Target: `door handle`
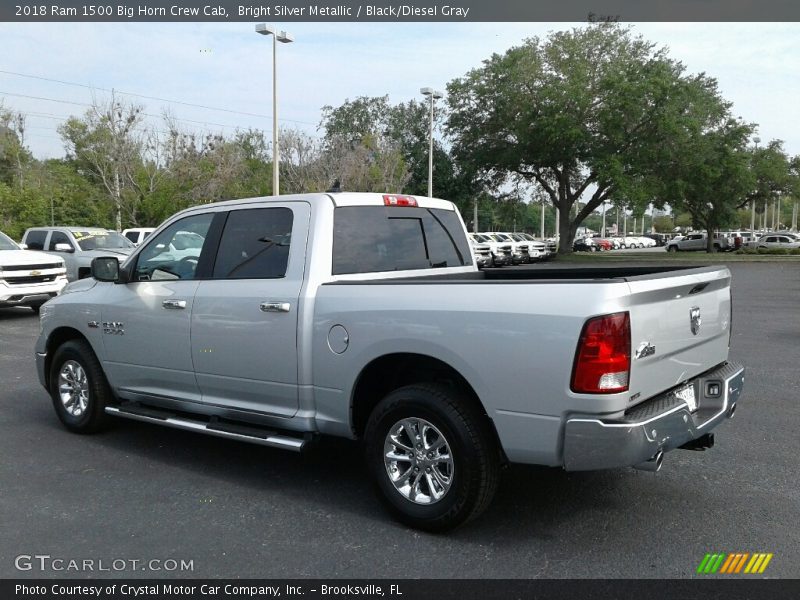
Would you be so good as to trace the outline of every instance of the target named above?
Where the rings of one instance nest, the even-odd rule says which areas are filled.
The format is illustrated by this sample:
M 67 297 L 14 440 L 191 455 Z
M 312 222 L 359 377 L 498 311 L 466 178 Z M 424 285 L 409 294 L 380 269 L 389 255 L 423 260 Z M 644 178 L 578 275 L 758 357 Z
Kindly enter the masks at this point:
M 266 301 L 261 303 L 259 307 L 262 312 L 282 312 L 286 313 L 290 311 L 291 305 L 289 302 Z
M 166 309 L 186 309 L 186 300 L 164 300 L 162 303 L 162 307 Z

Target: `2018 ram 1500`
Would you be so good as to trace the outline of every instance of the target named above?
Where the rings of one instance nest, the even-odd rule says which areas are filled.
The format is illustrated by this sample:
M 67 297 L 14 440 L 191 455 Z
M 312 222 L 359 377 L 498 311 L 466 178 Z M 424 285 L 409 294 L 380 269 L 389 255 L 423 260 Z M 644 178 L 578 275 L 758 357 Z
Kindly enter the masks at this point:
M 630 267 L 477 271 L 462 220 L 452 202 L 393 195 L 338 193 L 249 199 L 194 207 L 171 217 L 122 263 L 112 257 L 94 259 L 92 278 L 75 282 L 43 307 L 36 356 L 39 376 L 64 426 L 78 433 L 97 431 L 111 415 L 298 451 L 320 434 L 363 439 L 369 468 L 388 508 L 405 523 L 432 531 L 452 528 L 478 515 L 490 503 L 504 462 L 532 463 L 581 470 L 634 466 L 656 470 L 669 449 L 711 447 L 713 429 L 734 412 L 744 382 L 742 366 L 727 362 L 731 326 L 730 273 L 726 268 Z M 172 253 L 174 237 L 188 232 L 202 239 L 194 253 Z M 532 360 L 531 342 L 549 349 Z

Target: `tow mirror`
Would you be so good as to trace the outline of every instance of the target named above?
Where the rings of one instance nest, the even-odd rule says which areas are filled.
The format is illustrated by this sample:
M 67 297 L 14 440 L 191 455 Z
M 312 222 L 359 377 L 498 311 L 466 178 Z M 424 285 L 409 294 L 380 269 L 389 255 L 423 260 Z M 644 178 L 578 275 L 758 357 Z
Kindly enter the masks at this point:
M 108 282 L 117 282 L 120 278 L 119 260 L 115 257 L 97 257 L 92 260 L 91 267 L 91 273 L 92 277 L 99 281 Z
M 56 243 L 54 249 L 57 252 L 74 253 L 74 248 L 70 244 L 66 243 Z

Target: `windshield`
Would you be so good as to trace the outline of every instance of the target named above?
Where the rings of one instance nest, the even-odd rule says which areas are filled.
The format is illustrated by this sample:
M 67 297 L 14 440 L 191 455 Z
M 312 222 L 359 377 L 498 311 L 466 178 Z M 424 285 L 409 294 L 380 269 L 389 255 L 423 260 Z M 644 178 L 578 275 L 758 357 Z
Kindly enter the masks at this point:
M 10 238 L 6 235 L 0 232 L 0 250 L 18 250 L 19 246 Z
M 493 233 L 494 237 L 499 241 L 503 242 L 507 242 L 512 241 L 509 237 L 499 233 Z
M 131 248 L 135 247 L 131 241 L 118 233 L 99 230 L 93 230 L 91 231 L 72 231 L 73 235 L 77 241 L 81 249 L 85 251 L 100 249 L 114 249 Z

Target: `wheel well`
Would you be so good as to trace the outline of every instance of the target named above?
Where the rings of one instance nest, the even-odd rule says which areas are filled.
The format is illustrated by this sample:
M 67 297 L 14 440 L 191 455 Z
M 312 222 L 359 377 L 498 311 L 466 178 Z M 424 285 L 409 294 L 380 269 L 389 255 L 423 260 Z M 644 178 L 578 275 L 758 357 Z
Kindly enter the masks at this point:
M 45 382 L 49 392 L 50 370 L 53 356 L 57 348 L 66 342 L 75 339 L 87 341 L 84 335 L 77 330 L 69 327 L 61 327 L 54 330 L 48 338 L 46 347 L 47 357 L 45 363 L 45 373 L 46 375 Z
M 438 359 L 426 355 L 399 353 L 384 356 L 374 360 L 363 369 L 358 378 L 353 392 L 351 406 L 351 421 L 355 436 L 362 437 L 370 414 L 379 401 L 392 391 L 401 387 L 417 383 L 434 382 L 450 386 L 457 390 L 485 416 L 486 412 L 472 386 L 453 367 Z

